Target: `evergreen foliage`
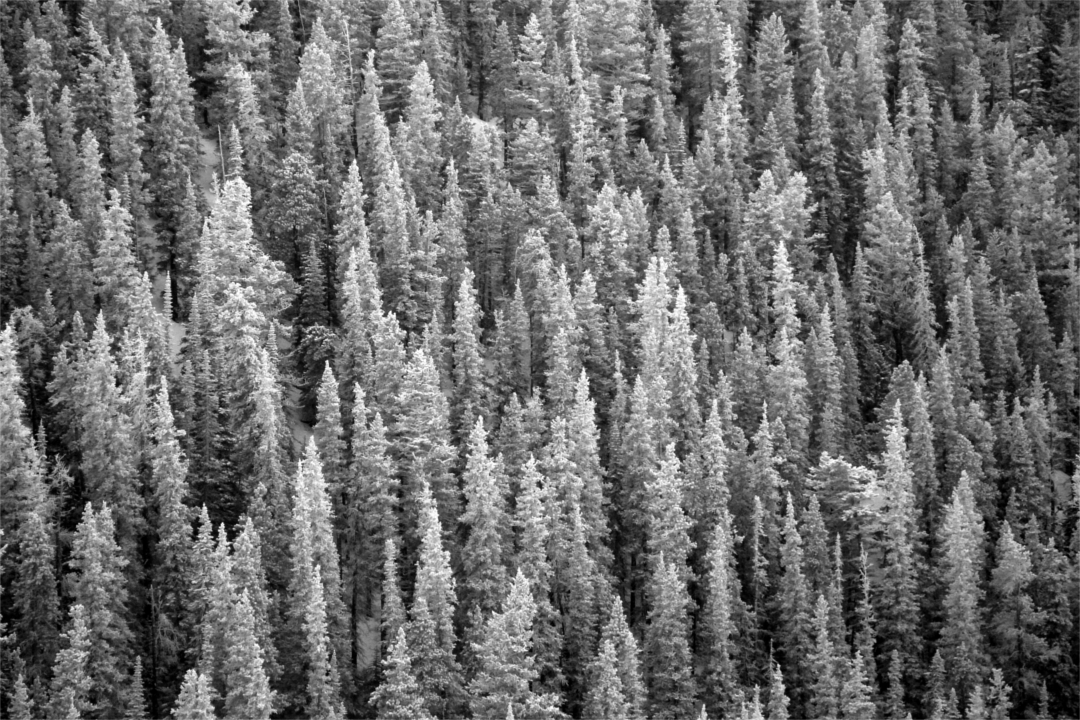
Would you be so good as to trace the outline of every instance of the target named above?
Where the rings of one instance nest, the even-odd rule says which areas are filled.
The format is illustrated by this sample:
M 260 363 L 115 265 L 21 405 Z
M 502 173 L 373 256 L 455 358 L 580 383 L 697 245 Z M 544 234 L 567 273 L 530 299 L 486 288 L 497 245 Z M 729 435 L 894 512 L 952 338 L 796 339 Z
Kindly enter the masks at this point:
M 1078 717 L 1077 513 L 1080 303 L 1077 77 L 1080 22 L 1069 2 L 763 0 L 570 0 L 554 3 L 291 0 L 43 0 L 0 7 L 0 715 L 18 717 L 661 717 Z

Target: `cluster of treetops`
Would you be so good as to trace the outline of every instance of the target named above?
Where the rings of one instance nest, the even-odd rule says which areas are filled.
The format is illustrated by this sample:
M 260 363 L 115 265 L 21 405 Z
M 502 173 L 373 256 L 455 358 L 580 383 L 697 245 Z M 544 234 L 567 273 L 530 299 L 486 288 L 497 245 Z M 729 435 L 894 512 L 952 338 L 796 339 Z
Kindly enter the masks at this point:
M 11 0 L 0 7 L 0 481 L 3 543 L 0 710 L 9 718 L 632 718 L 1045 718 L 1080 716 L 1080 542 L 1078 538 L 1078 110 L 1080 79 L 1078 5 L 1040 0 L 761 0 L 476 0 Z

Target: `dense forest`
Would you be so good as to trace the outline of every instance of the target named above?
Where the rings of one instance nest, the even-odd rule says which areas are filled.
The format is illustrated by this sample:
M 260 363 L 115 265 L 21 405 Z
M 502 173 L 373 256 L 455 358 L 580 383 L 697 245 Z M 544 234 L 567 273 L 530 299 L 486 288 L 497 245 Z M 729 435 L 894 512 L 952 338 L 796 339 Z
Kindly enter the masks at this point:
M 1080 180 L 1080 3 L 1040 0 L 9 0 L 0 4 L 0 710 L 6 718 L 383 718 L 993 720 L 1080 717 Z

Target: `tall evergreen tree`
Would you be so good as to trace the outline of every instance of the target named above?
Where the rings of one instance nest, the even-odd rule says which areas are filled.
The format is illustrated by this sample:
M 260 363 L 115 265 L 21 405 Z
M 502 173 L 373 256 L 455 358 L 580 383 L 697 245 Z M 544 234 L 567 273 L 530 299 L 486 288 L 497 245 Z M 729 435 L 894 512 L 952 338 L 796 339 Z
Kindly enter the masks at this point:
M 466 507 L 461 519 L 468 529 L 468 537 L 462 550 L 462 561 L 465 578 L 462 589 L 462 600 L 466 613 L 479 619 L 495 611 L 505 591 L 507 582 L 502 532 L 505 522 L 505 489 L 500 481 L 502 471 L 499 461 L 488 457 L 488 445 L 482 417 L 477 418 L 469 438 L 467 459 L 463 478 Z
M 430 717 L 423 705 L 416 679 L 411 668 L 412 660 L 410 656 L 404 628 L 399 627 L 391 647 L 390 654 L 385 663 L 386 667 L 384 679 L 371 698 L 378 709 L 378 718 L 388 720 L 425 720 Z
M 473 646 L 478 660 L 478 670 L 469 687 L 471 697 L 470 708 L 473 716 L 479 718 L 501 718 L 506 707 L 517 708 L 516 717 L 550 716 L 556 713 L 556 701 L 553 697 L 533 691 L 532 685 L 537 677 L 532 645 L 533 624 L 536 608 L 528 578 L 520 570 L 511 586 L 502 611 L 494 614 L 485 624 L 482 640 Z
M 107 715 L 121 715 L 123 711 L 122 689 L 126 684 L 126 670 L 134 634 L 128 624 L 128 603 L 127 581 L 124 572 L 128 563 L 116 541 L 116 531 L 110 506 L 104 503 L 99 511 L 94 509 L 91 503 L 87 503 L 73 541 L 71 565 L 75 572 L 71 579 L 75 604 L 84 609 L 88 642 L 85 668 L 90 680 L 88 700 L 99 711 Z
M 97 705 L 90 697 L 96 686 L 89 672 L 91 647 L 92 643 L 86 609 L 81 605 L 77 604 L 72 606 L 70 613 L 70 623 L 63 635 L 66 641 L 65 646 L 57 653 L 54 665 L 48 713 L 54 717 L 81 717 L 82 713 L 96 710 Z
M 189 669 L 185 676 L 176 705 L 171 713 L 174 720 L 211 720 L 215 717 L 214 710 L 211 700 L 211 692 L 208 679 L 193 669 Z
M 661 553 L 654 567 L 651 586 L 649 622 L 646 629 L 644 671 L 648 694 L 650 715 L 659 719 L 691 716 L 695 694 L 694 682 L 691 672 L 691 658 L 688 640 L 688 619 L 687 612 L 689 601 L 684 581 L 680 578 L 679 567 L 683 561 L 676 558 L 669 564 Z
M 984 533 L 982 517 L 976 509 L 969 479 L 966 473 L 962 473 L 959 483 L 953 493 L 952 503 L 946 510 L 941 531 L 944 556 L 940 573 L 947 586 L 943 607 L 945 620 L 939 644 L 944 660 L 949 664 L 955 687 L 964 696 L 986 675 L 987 659 L 982 634 L 982 602 L 983 594 L 980 584 L 982 574 Z

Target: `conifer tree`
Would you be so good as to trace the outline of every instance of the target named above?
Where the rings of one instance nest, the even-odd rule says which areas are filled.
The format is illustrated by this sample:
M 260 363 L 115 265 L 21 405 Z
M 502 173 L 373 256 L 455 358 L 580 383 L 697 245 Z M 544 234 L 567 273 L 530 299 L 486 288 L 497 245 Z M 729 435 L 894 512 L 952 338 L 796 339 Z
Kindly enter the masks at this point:
M 338 383 L 328 362 L 324 369 L 317 393 L 317 421 L 314 428 L 314 437 L 329 492 L 334 504 L 335 514 L 339 524 L 343 521 L 345 508 L 343 498 L 346 487 L 347 460 Z
M 16 537 L 21 552 L 17 575 L 11 588 L 15 607 L 19 612 L 13 627 L 21 649 L 22 661 L 31 684 L 45 681 L 57 651 L 61 618 L 55 570 L 56 544 L 54 522 L 42 515 L 48 508 L 31 507 L 22 519 Z
M 693 546 L 689 537 L 690 521 L 683 509 L 683 500 L 685 493 L 685 481 L 673 444 L 669 444 L 659 468 L 645 484 L 647 523 L 647 544 L 650 568 L 653 572 L 657 571 L 659 560 L 663 557 L 684 583 L 689 580 L 690 570 L 687 564 Z
M 486 373 L 483 367 L 482 347 L 480 341 L 480 322 L 482 318 L 473 285 L 473 273 L 466 268 L 463 273 L 454 308 L 453 335 L 453 374 L 455 387 L 453 409 L 455 435 L 462 443 L 468 438 L 477 419 L 485 415 L 488 407 L 485 383 Z
M 404 493 L 407 527 L 415 527 L 415 520 L 420 512 L 420 486 L 426 483 L 438 502 L 439 518 L 446 529 L 455 527 L 460 511 L 460 492 L 448 474 L 453 463 L 453 450 L 451 446 L 447 402 L 441 390 L 439 375 L 432 358 L 423 347 L 417 349 L 405 367 L 399 390 L 393 405 L 380 405 L 380 409 L 386 413 L 388 406 L 400 410 L 390 427 L 395 459 L 404 480 Z M 399 365 L 392 369 L 402 372 Z
M 905 440 L 905 430 L 900 404 L 896 404 L 886 432 L 886 450 L 882 458 L 882 471 L 880 490 L 888 503 L 881 519 L 885 535 L 878 550 L 883 555 L 881 583 L 875 610 L 880 623 L 877 629 L 884 657 L 897 650 L 905 667 L 916 654 L 918 618 L 915 557 L 916 525 L 912 492 L 912 479 Z
M 420 546 L 417 564 L 415 597 L 423 596 L 430 612 L 438 645 L 448 652 L 452 652 L 454 645 L 453 615 L 457 604 L 456 585 L 450 566 L 450 553 L 444 548 L 442 525 L 439 518 L 437 502 L 425 481 L 419 489 L 419 524 Z
M 650 609 L 645 641 L 645 680 L 648 688 L 650 716 L 658 718 L 686 717 L 692 713 L 695 689 L 691 671 L 691 658 L 687 635 L 687 606 L 689 601 L 684 582 L 680 577 L 679 566 L 683 561 L 677 559 L 668 564 L 662 554 L 658 558 L 653 570 L 650 594 Z
M 238 592 L 246 592 L 252 611 L 256 638 L 262 651 L 264 671 L 272 683 L 280 676 L 281 669 L 277 661 L 277 654 L 273 639 L 272 615 L 275 611 L 272 602 L 276 598 L 267 591 L 265 568 L 263 564 L 262 541 L 252 519 L 248 516 L 233 541 L 232 567 L 233 581 Z
M 983 573 L 983 521 L 975 506 L 974 498 L 967 473 L 962 473 L 959 483 L 953 493 L 952 503 L 946 510 L 941 530 L 944 556 L 940 573 L 946 584 L 946 594 L 943 606 L 945 620 L 939 644 L 944 660 L 948 663 L 957 691 L 964 695 L 985 676 L 987 661 L 982 635 L 982 593 L 980 579 Z
M 849 661 L 847 673 L 840 690 L 839 709 L 842 718 L 854 720 L 869 720 L 877 716 L 877 709 L 872 700 L 872 684 L 865 674 L 864 661 L 861 651 L 857 649 L 853 658 Z
M 741 600 L 741 585 L 735 567 L 735 552 L 730 515 L 724 510 L 711 532 L 707 555 L 707 593 L 703 611 L 701 632 L 705 640 L 706 690 L 706 703 L 717 714 L 734 701 L 738 685 L 738 668 L 734 655 L 739 633 L 739 618 L 747 612 Z
M 178 220 L 183 201 L 186 178 L 197 171 L 198 134 L 193 116 L 192 95 L 182 43 L 175 48 L 159 20 L 150 43 L 149 62 L 151 85 L 147 139 L 151 151 L 148 170 L 155 190 L 155 207 L 165 219 L 167 229 L 174 233 L 178 230 Z
M 125 684 L 126 669 L 133 635 L 128 623 L 126 579 L 124 571 L 128 563 L 117 544 L 111 506 L 105 504 L 96 512 L 88 502 L 73 540 L 71 566 L 76 571 L 72 579 L 74 603 L 84 609 L 88 644 L 85 668 L 91 683 L 89 698 L 94 707 L 107 714 L 118 715 L 123 713 L 121 691 Z
M 502 533 L 505 522 L 505 489 L 498 478 L 502 471 L 497 460 L 488 457 L 488 446 L 483 419 L 478 417 L 469 438 L 467 459 L 463 479 L 466 506 L 461 519 L 468 529 L 468 537 L 462 550 L 462 561 L 465 579 L 462 589 L 462 600 L 466 612 L 479 618 L 486 616 L 495 610 L 505 591 L 507 581 Z
M 1003 525 L 996 548 L 996 563 L 992 572 L 990 586 L 997 602 L 990 620 L 990 633 L 993 643 L 995 662 L 1001 664 L 1001 670 L 994 669 L 995 681 L 999 672 L 1004 672 L 1017 692 L 1017 707 L 1029 703 L 1037 693 L 1038 674 L 1033 668 L 1037 658 L 1046 657 L 1052 651 L 1037 629 L 1046 616 L 1033 603 L 1029 589 L 1035 578 L 1030 551 L 1017 541 L 1008 522 Z
M 389 656 L 385 662 L 386 669 L 384 679 L 371 698 L 378 710 L 378 718 L 388 720 L 425 720 L 430 717 L 423 705 L 416 679 L 411 668 L 412 660 L 410 656 L 404 628 L 399 626 L 391 646 Z
M 790 702 L 787 696 L 780 664 L 774 661 L 770 661 L 770 676 L 771 682 L 769 692 L 769 700 L 767 706 L 767 713 L 769 720 L 788 720 L 789 716 L 788 708 Z
M 779 550 L 782 573 L 777 586 L 777 602 L 782 633 L 778 639 L 784 652 L 785 665 L 789 668 L 788 679 L 796 689 L 802 686 L 808 670 L 807 663 L 812 645 L 809 593 L 804 572 L 803 541 L 796 524 L 790 492 L 787 497 L 787 511 L 783 522 L 782 541 Z M 802 703 L 796 702 L 796 708 Z
M 152 444 L 150 452 L 151 474 L 154 499 L 153 506 L 157 541 L 154 552 L 154 585 L 157 614 L 155 632 L 159 653 L 153 666 L 159 676 L 150 678 L 156 684 L 160 676 L 170 683 L 177 679 L 185 589 L 191 558 L 191 510 L 186 504 L 189 487 L 187 481 L 188 467 L 179 443 L 169 399 L 167 381 L 163 375 L 150 417 Z
M 132 674 L 125 687 L 123 694 L 124 718 L 134 720 L 147 717 L 148 713 L 145 698 L 145 694 L 141 656 L 136 656 Z
M 511 586 L 502 611 L 493 615 L 485 624 L 482 641 L 473 644 L 479 668 L 469 687 L 471 697 L 470 710 L 475 718 L 499 718 L 506 707 L 517 708 L 516 715 L 523 717 L 546 716 L 556 712 L 556 700 L 548 695 L 533 692 L 532 685 L 537 677 L 532 645 L 533 624 L 536 608 L 528 578 L 520 570 Z
M 89 712 L 97 709 L 97 704 L 92 699 L 91 693 L 95 691 L 95 683 L 90 674 L 90 655 L 92 644 L 86 609 L 81 604 L 74 604 L 70 611 L 70 622 L 63 636 L 66 642 L 57 654 L 53 667 L 53 673 L 48 714 L 54 717 L 80 717 L 82 713 Z
M 842 690 L 842 676 L 838 677 L 839 663 L 829 636 L 828 605 L 823 595 L 819 595 L 812 620 L 815 637 L 810 654 L 806 661 L 810 676 L 807 710 L 810 716 L 823 718 L 836 717 L 840 708 L 840 697 Z
M 327 665 L 327 657 L 333 657 L 343 666 L 349 659 L 347 623 L 341 591 L 340 562 L 333 529 L 334 517 L 332 505 L 314 441 L 310 439 L 296 473 L 292 516 L 293 552 L 292 576 L 289 591 L 293 602 L 292 611 L 306 639 L 304 647 L 310 665 L 307 672 L 308 692 L 307 702 L 316 704 L 321 712 L 333 712 L 337 704 L 339 668 Z M 317 569 L 320 582 L 318 586 L 311 585 L 313 574 Z
M 35 703 L 30 697 L 23 675 L 20 673 L 12 685 L 10 697 L 9 713 L 12 720 L 32 720 L 32 713 Z
M 212 720 L 215 716 L 211 696 L 210 684 L 206 676 L 200 674 L 194 669 L 189 669 L 186 674 L 176 704 L 171 715 L 174 720 Z
M 241 590 L 230 610 L 228 628 L 226 635 L 227 651 L 224 667 L 226 678 L 225 712 L 227 717 L 269 718 L 273 708 L 273 696 L 263 664 L 263 653 L 256 635 L 255 617 L 246 590 Z
M 585 703 L 584 717 L 608 717 L 619 718 L 628 716 L 628 709 L 623 687 L 618 672 L 618 659 L 614 645 L 609 639 L 603 639 L 596 658 L 590 666 L 590 684 Z
M 308 592 L 305 606 L 302 610 L 303 618 L 302 622 L 303 642 L 307 664 L 307 681 L 305 697 L 305 712 L 312 716 L 336 719 L 345 716 L 341 703 L 338 670 L 334 663 L 335 657 L 340 661 L 341 655 L 335 656 L 335 647 L 342 636 L 331 636 L 327 614 L 327 596 L 324 590 L 319 563 L 310 565 L 310 576 L 307 584 Z

